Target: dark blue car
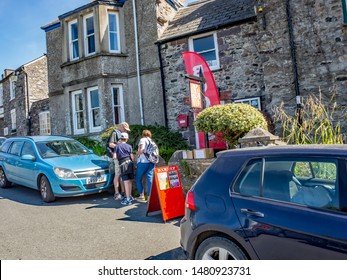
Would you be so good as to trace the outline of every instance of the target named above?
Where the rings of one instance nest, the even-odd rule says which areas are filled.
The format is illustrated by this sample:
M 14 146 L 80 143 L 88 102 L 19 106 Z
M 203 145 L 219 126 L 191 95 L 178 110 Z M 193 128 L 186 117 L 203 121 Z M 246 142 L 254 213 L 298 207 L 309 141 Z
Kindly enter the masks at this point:
M 210 259 L 214 260 L 243 259 L 285 260 L 296 259 L 347 259 L 347 145 L 297 145 L 293 146 L 277 146 L 231 150 L 218 153 L 217 158 L 198 180 L 187 194 L 185 215 L 181 222 L 181 244 L 189 259 Z

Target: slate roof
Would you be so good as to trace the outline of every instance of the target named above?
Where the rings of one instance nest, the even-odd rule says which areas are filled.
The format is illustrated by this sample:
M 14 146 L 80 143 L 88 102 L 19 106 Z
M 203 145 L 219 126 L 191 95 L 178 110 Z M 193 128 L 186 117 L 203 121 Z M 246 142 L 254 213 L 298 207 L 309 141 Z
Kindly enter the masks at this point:
M 168 42 L 172 40 L 218 29 L 230 25 L 246 21 L 255 18 L 256 15 L 255 10 L 255 0 L 210 0 L 208 1 L 201 2 L 179 9 L 179 10 L 158 41 L 160 43 Z

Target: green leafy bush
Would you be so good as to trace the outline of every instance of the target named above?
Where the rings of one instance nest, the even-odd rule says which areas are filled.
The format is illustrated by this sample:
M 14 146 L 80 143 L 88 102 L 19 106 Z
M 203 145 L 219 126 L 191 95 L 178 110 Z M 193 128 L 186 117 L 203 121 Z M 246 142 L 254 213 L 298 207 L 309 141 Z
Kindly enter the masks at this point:
M 284 141 L 291 144 L 343 144 L 343 135 L 341 132 L 340 122 L 335 120 L 343 119 L 337 112 L 336 114 L 337 104 L 333 101 L 334 97 L 334 94 L 328 103 L 323 103 L 321 95 L 318 97 L 314 96 L 310 96 L 303 100 L 302 108 L 301 108 L 300 113 L 295 116 L 290 116 L 285 112 L 283 103 L 279 107 L 274 109 L 275 113 L 275 121 L 282 124 L 282 136 Z
M 186 141 L 179 132 L 172 131 L 167 128 L 163 126 L 155 125 L 141 126 L 143 125 L 130 125 L 129 141 L 128 142 L 133 148 L 134 151 L 137 151 L 139 141 L 142 137 L 142 131 L 146 129 L 151 131 L 152 135 L 152 139 L 157 143 L 159 150 L 160 155 L 166 162 L 170 159 L 172 155 L 176 150 L 190 149 Z M 107 129 L 101 136 L 102 140 L 105 144 L 114 129 L 118 129 L 116 125 Z
M 194 123 L 197 130 L 214 134 L 218 136 L 220 132 L 222 138 L 227 142 L 230 148 L 238 144 L 238 138 L 242 137 L 251 130 L 257 128 L 262 128 L 267 130 L 267 122 L 262 113 L 250 105 L 237 103 L 213 106 L 205 109 L 199 113 Z
M 87 137 L 80 137 L 75 139 L 80 142 L 89 149 L 93 150 L 94 153 L 100 156 L 105 155 L 106 150 L 105 145 L 104 145 L 99 141 L 92 139 L 91 139 Z

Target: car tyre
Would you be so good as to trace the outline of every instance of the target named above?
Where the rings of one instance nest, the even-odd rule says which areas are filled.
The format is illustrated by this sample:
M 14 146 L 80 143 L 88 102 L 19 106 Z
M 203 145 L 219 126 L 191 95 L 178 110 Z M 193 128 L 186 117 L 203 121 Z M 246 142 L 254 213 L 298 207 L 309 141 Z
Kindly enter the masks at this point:
M 11 186 L 11 182 L 8 181 L 4 170 L 2 169 L 4 168 L 0 168 L 0 187 L 3 188 L 7 188 Z
M 195 260 L 247 260 L 246 256 L 240 248 L 235 243 L 228 239 L 220 236 L 216 236 L 208 238 L 201 243 L 197 249 L 195 256 Z
M 41 196 L 44 202 L 51 202 L 55 200 L 55 197 L 52 191 L 51 185 L 47 177 L 43 175 L 42 177 L 41 175 L 39 186 Z

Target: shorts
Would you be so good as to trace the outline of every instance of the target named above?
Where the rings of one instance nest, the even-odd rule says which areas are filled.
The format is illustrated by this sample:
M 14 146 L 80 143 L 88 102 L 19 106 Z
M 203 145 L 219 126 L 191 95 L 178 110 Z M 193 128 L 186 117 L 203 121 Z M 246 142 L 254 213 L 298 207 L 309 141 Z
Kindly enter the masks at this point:
M 120 176 L 121 180 L 124 181 L 130 180 L 134 179 L 134 174 L 132 173 L 128 174 L 127 174 Z
M 119 161 L 116 159 L 112 160 L 114 161 L 114 168 L 115 176 L 120 176 L 120 174 Z

